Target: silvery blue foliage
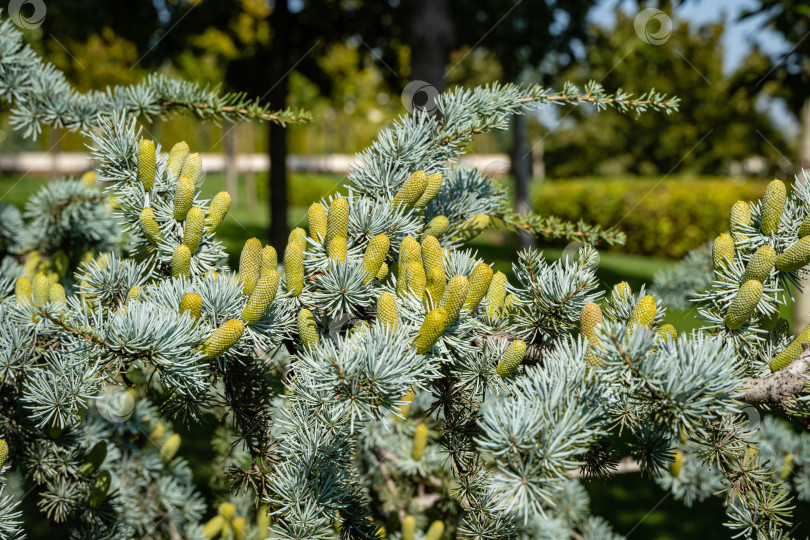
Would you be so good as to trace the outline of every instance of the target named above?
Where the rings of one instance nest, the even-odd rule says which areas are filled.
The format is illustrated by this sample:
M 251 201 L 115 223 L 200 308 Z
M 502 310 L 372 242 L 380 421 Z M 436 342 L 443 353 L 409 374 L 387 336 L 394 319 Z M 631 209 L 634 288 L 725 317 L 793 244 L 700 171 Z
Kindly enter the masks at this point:
M 785 343 L 758 331 L 758 317 L 772 314 L 802 273 L 773 273 L 766 282 L 766 295 L 743 333 L 723 330 L 722 322 L 752 249 L 767 242 L 780 251 L 793 242 L 810 200 L 800 188 L 791 197 L 779 235 L 758 235 L 759 205 L 738 257 L 701 299 L 708 330 L 672 337 L 661 330 L 667 310 L 654 298 L 655 312 L 642 322 L 636 312 L 646 293 L 614 290 L 604 299 L 604 320 L 593 334 L 579 335 L 582 309 L 605 296 L 596 277 L 597 251 L 586 245 L 573 257 L 551 263 L 535 250 L 520 253 L 506 287 L 508 299 L 490 297 L 474 309 L 463 305 L 456 319 L 424 324 L 458 299 L 427 297 L 413 279 L 398 295 L 400 245 L 406 236 L 421 240 L 428 220 L 443 214 L 451 225 L 441 239 L 445 277 L 470 276 L 483 259 L 463 246 L 470 218 L 483 213 L 491 226 L 535 231 L 538 221 L 517 222 L 505 207 L 505 194 L 482 173 L 455 164 L 476 134 L 507 128 L 511 115 L 526 112 L 530 104 L 587 103 L 633 111 L 672 110 L 678 103 L 655 93 L 635 98 L 626 94 L 609 95 L 596 84 L 555 93 L 536 86 L 499 85 L 450 91 L 437 99 L 438 115 L 403 115 L 360 155 L 344 195 L 349 206 L 348 251 L 342 262 L 328 256 L 320 238 L 307 238 L 301 277 L 293 266 L 260 270 L 281 273 L 277 290 L 251 289 L 249 277 L 259 263 L 245 259 L 238 272 L 225 267 L 225 252 L 214 231 L 207 229 L 184 277 L 172 265 L 188 224 L 174 218 L 175 182 L 159 144 L 155 185 L 147 191 L 138 173 L 140 133 L 132 114 L 156 115 L 154 99 L 213 103 L 208 91 L 154 77 L 141 87 L 91 96 L 101 108 L 115 105 L 122 114 L 100 113 L 51 69 L 36 63 L 13 32 L 0 34 L 2 96 L 16 103 L 15 123 L 34 134 L 40 121 L 75 128 L 100 126 L 91 136 L 98 178 L 106 192 L 71 182 L 56 185 L 33 200 L 31 209 L 44 208 L 76 195 L 98 198 L 88 210 L 112 227 L 105 235 L 78 219 L 73 205 L 56 220 L 13 217 L 0 234 L 43 246 L 43 261 L 18 242 L 4 244 L 23 264 L 4 263 L 0 292 L 0 434 L 11 446 L 10 464 L 25 475 L 44 514 L 80 538 L 169 537 L 182 531 L 188 538 L 202 538 L 206 506 L 194 487 L 189 464 L 175 453 L 178 440 L 170 422 L 219 422 L 212 443 L 219 454 L 215 483 L 241 493 L 229 497 L 257 536 L 256 513 L 272 515 L 271 538 L 380 538 L 380 518 L 397 527 L 407 512 L 417 516 L 420 539 L 435 513 L 455 526 L 458 538 L 616 538 L 606 522 L 589 514 L 589 499 L 575 475 L 609 476 L 619 452 L 632 456 L 640 469 L 688 503 L 725 489 L 729 527 L 746 537 L 782 536 L 789 523 L 791 487 L 803 498 L 808 492 L 802 439 L 772 426 L 757 432 L 743 420 L 741 389 Z M 66 300 L 41 292 L 57 237 L 64 243 L 98 239 L 90 255 L 51 279 L 69 283 Z M 442 174 L 443 187 L 425 209 L 394 203 L 396 192 L 415 171 Z M 389 235 L 388 276 L 369 276 L 362 260 L 372 236 Z M 57 114 L 35 97 L 37 88 L 64 90 L 74 105 Z M 510 344 L 519 338 L 528 346 L 521 365 L 507 374 L 496 369 Z M 111 472 L 111 487 L 98 506 L 88 504 L 99 469 Z M 270 114 L 251 105 L 217 101 L 222 117 Z M 145 237 L 139 219 L 144 208 L 152 209 L 161 235 L 156 243 Z M 108 454 L 96 470 L 83 474 L 91 447 L 107 440 Z M 382 324 L 376 303 L 384 292 L 394 297 L 396 320 Z M 17 530 L 15 507 L 0 511 L 0 530 Z M 193 204 L 209 216 L 211 203 L 195 192 Z M 311 312 L 315 327 L 298 326 L 302 308 Z M 267 302 L 256 318 L 245 316 L 258 299 Z M 18 81 L 35 66 L 41 71 L 30 85 Z M 30 295 L 23 285 L 37 272 L 43 272 Z M 112 216 L 104 212 L 107 194 L 118 202 Z M 682 469 L 673 466 L 678 450 L 686 456 Z M 303 277 L 300 295 L 290 284 Z

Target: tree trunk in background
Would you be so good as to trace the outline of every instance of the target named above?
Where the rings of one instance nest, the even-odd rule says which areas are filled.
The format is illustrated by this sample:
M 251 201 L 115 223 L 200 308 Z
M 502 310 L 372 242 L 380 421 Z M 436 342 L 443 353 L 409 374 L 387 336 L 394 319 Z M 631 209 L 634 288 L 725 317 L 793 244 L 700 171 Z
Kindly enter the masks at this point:
M 529 141 L 532 146 L 531 156 L 532 164 L 532 181 L 541 182 L 545 180 L 546 174 L 544 156 L 544 138 L 542 137 L 535 142 Z
M 512 120 L 512 129 L 513 143 L 511 155 L 511 171 L 515 181 L 516 211 L 521 214 L 526 214 L 530 212 L 532 207 L 529 197 L 529 185 L 531 174 L 531 150 L 528 146 L 528 120 L 526 116 L 515 114 Z M 519 235 L 520 249 L 534 248 L 535 243 L 533 235 L 521 232 Z
M 454 41 L 452 22 L 449 11 L 449 0 L 404 0 L 403 5 L 408 18 L 408 30 L 407 34 L 411 57 L 410 61 L 411 73 L 409 77 L 411 81 L 419 80 L 427 82 L 441 92 L 445 89 L 445 73 Z
M 800 113 L 800 137 L 798 153 L 798 161 L 800 167 L 810 170 L 810 98 L 806 98 Z M 796 294 L 795 302 L 793 312 L 794 318 L 793 333 L 797 335 L 810 323 L 810 279 L 803 279 L 802 284 L 804 292 Z M 799 181 L 803 181 L 803 175 L 799 173 L 798 177 Z
M 239 198 L 238 179 L 238 171 L 236 159 L 237 157 L 237 132 L 236 125 L 230 122 L 225 122 L 222 127 L 225 131 L 223 144 L 225 181 L 226 189 L 231 196 L 232 204 L 237 207 Z
M 245 173 L 245 192 L 247 209 L 252 212 L 256 210 L 258 198 L 256 183 L 256 172 L 250 167 Z M 247 122 L 242 124 L 244 139 L 244 146 L 251 155 L 255 152 L 254 135 L 254 124 Z
M 282 259 L 287 240 L 287 208 L 288 202 L 286 161 L 288 149 L 285 128 L 273 122 L 269 124 L 269 151 L 270 163 L 268 183 L 270 220 L 269 240 Z M 268 79 L 271 86 L 268 95 L 271 106 L 276 109 L 286 108 L 289 89 L 290 50 L 291 16 L 287 0 L 277 0 L 270 18 L 270 25 L 274 32 L 268 75 Z

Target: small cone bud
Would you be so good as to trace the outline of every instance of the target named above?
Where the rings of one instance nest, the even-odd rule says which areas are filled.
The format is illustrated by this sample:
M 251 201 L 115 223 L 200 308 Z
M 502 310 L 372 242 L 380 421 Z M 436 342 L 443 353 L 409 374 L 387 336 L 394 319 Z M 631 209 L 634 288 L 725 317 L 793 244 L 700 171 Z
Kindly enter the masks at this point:
M 425 540 L 440 540 L 445 530 L 445 526 L 443 521 L 437 520 L 430 525 L 425 535 Z
M 178 451 L 181 443 L 181 436 L 175 432 L 174 434 L 170 435 L 162 445 L 159 452 L 161 459 L 165 462 L 170 462 L 174 458 Z
M 194 181 L 187 177 L 181 177 L 176 186 L 175 190 L 175 194 L 173 214 L 175 220 L 179 222 L 184 221 L 194 202 L 195 186 Z
M 97 180 L 96 175 L 94 171 L 91 170 L 86 172 L 82 175 L 80 179 L 83 185 L 89 188 L 94 188 Z
M 425 423 L 421 423 L 416 426 L 413 442 L 412 458 L 417 461 L 421 460 L 427 445 L 428 431 L 429 431 Z
M 672 464 L 671 462 L 670 466 L 670 473 L 674 476 L 678 476 L 682 470 L 683 464 L 683 454 L 679 449 L 674 452 Z
M 161 235 L 160 227 L 155 219 L 154 213 L 151 208 L 144 208 L 139 215 L 139 229 L 147 241 L 154 246 L 157 246 Z
M 214 234 L 222 222 L 230 207 L 231 201 L 231 196 L 226 191 L 221 191 L 214 196 L 209 207 L 209 212 L 207 220 L 207 234 Z
M 31 304 L 32 286 L 31 281 L 25 277 L 21 277 L 16 280 L 15 285 L 15 294 L 17 302 L 21 304 Z
M 444 251 L 436 238 L 432 236 L 426 236 L 421 243 L 422 262 L 426 273 L 430 272 L 431 269 L 438 268 L 444 271 Z
M 777 257 L 775 265 L 777 270 L 781 272 L 792 272 L 797 271 L 810 263 L 810 236 L 805 236 L 794 243 L 781 254 Z
M 444 235 L 449 227 L 449 221 L 447 217 L 443 216 L 437 216 L 428 223 L 423 233 L 423 237 L 428 236 L 432 236 L 439 238 Z
M 145 192 L 150 192 L 154 185 L 156 173 L 156 151 L 154 143 L 150 140 L 144 139 L 139 142 L 139 146 L 137 158 L 137 169 L 138 179 L 141 183 Z
M 99 468 L 106 458 L 107 452 L 107 444 L 105 441 L 101 441 L 92 447 L 85 460 L 79 467 L 78 470 L 79 474 L 84 477 L 89 477 Z
M 729 228 L 732 236 L 736 242 L 740 242 L 746 240 L 747 236 L 740 232 L 740 226 L 750 226 L 752 220 L 750 206 L 745 201 L 737 201 L 732 207 L 729 217 Z
M 527 349 L 526 343 L 522 340 L 517 339 L 511 342 L 507 347 L 500 360 L 496 370 L 498 375 L 503 378 L 509 377 L 517 368 L 522 362 Z
M 484 214 L 477 214 L 460 226 L 457 232 L 458 238 L 465 242 L 476 237 L 488 227 L 490 223 L 490 219 L 488 215 Z
M 188 144 L 182 141 L 175 144 L 170 151 L 167 166 L 168 177 L 170 181 L 175 181 L 179 178 L 184 163 L 189 154 L 189 148 Z
M 443 178 L 440 172 L 427 177 L 426 185 L 422 194 L 413 206 L 416 208 L 424 208 L 437 196 L 441 189 Z
M 438 305 L 444 293 L 447 284 L 444 270 L 439 268 L 432 268 L 426 276 L 426 291 L 429 293 L 433 307 Z
M 771 360 L 770 365 L 773 372 L 776 372 L 786 367 L 797 358 L 803 349 L 803 343 L 810 343 L 810 325 L 808 325 L 794 340 Z
M 380 268 L 375 276 L 378 281 L 382 281 L 387 277 L 389 270 L 387 263 L 383 262 L 380 266 Z
M 741 283 L 751 280 L 755 280 L 763 283 L 767 282 L 774 267 L 776 259 L 776 255 L 774 249 L 768 245 L 763 245 L 756 250 L 747 263 L 745 270 L 741 279 Z
M 662 325 L 658 328 L 656 332 L 659 339 L 665 340 L 668 335 L 674 342 L 677 336 L 677 331 L 672 324 L 667 323 Z
M 400 244 L 398 266 L 399 274 L 397 280 L 397 294 L 400 295 L 406 290 L 407 280 L 407 268 L 411 262 L 422 262 L 421 245 L 413 238 L 407 235 Z
M 203 527 L 201 531 L 202 535 L 210 539 L 213 539 L 219 535 L 226 523 L 225 517 L 218 515 L 208 521 Z
M 403 402 L 397 411 L 402 418 L 403 419 L 397 418 L 397 421 L 401 421 L 408 416 L 413 400 L 415 397 L 415 393 L 409 389 L 403 397 L 401 401 Z
M 140 299 L 141 293 L 141 288 L 138 286 L 134 286 L 129 289 L 124 304 L 128 304 L 132 301 Z
M 321 242 L 326 238 L 327 226 L 327 212 L 323 205 L 319 203 L 314 203 L 309 207 L 308 214 L 308 219 L 310 235 L 314 240 Z
M 425 293 L 426 279 L 425 273 L 421 263 L 414 261 L 409 264 L 406 273 L 406 286 L 419 298 L 423 298 Z
M 798 230 L 798 237 L 801 238 L 810 235 L 810 213 L 804 219 L 801 224 Z
M 103 470 L 97 476 L 90 491 L 88 498 L 88 506 L 92 509 L 97 509 L 100 507 L 107 495 L 111 484 L 111 475 L 109 471 Z
M 435 344 L 441 335 L 450 325 L 449 317 L 447 311 L 443 308 L 435 308 L 426 315 L 414 344 L 418 353 L 424 354 L 430 350 Z
M 416 521 L 413 515 L 406 515 L 402 522 L 402 540 L 414 540 L 415 537 Z
M 624 301 L 630 300 L 632 297 L 632 290 L 627 282 L 622 281 L 615 286 L 612 292 L 612 295 L 615 300 Z
M 336 260 L 344 264 L 347 253 L 347 238 L 340 236 L 337 237 L 333 238 L 328 242 L 327 249 L 327 254 L 330 259 Z
M 498 317 L 498 313 L 503 304 L 506 297 L 506 290 L 505 286 L 507 282 L 507 278 L 502 272 L 498 271 L 493 276 L 488 289 L 487 296 L 487 314 L 490 319 L 495 319 Z
M 0 439 L 0 469 L 4 466 L 8 458 L 9 454 L 9 447 L 7 443 L 4 439 Z
M 153 428 L 149 434 L 150 444 L 154 444 L 156 446 L 163 439 L 165 432 L 165 426 L 161 423 L 157 423 Z
M 180 177 L 187 177 L 196 184 L 200 177 L 202 172 L 202 161 L 198 153 L 190 153 L 187 157 L 181 169 Z
M 199 247 L 202 237 L 204 228 L 205 216 L 203 210 L 198 207 L 192 207 L 189 211 L 186 218 L 184 226 L 183 242 L 189 249 L 194 254 Z
M 349 208 L 348 202 L 345 198 L 339 197 L 330 202 L 327 218 L 326 244 L 328 245 L 333 238 L 340 237 L 346 238 L 348 234 Z
M 48 300 L 48 297 L 51 283 L 45 274 L 40 272 L 34 278 L 32 286 L 33 302 L 34 307 L 39 307 Z
M 306 309 L 300 309 L 297 319 L 299 338 L 302 345 L 305 349 L 310 349 L 319 345 L 319 334 L 316 320 L 312 312 Z
M 628 327 L 631 327 L 636 324 L 650 327 L 653 323 L 655 319 L 657 311 L 656 304 L 654 297 L 650 295 L 646 295 L 640 299 L 634 309 L 628 322 Z
M 426 189 L 428 182 L 428 177 L 424 171 L 417 171 L 409 176 L 396 193 L 392 201 L 394 206 L 404 205 L 409 207 L 415 205 L 420 199 Z
M 762 284 L 758 281 L 754 280 L 749 280 L 742 284 L 730 306 L 725 321 L 726 327 L 732 330 L 737 330 L 748 320 L 755 311 L 762 294 L 763 290 Z
M 395 298 L 391 293 L 384 292 L 379 296 L 377 303 L 377 318 L 378 324 L 390 326 L 393 329 L 395 329 L 398 321 L 398 312 Z
M 776 234 L 778 230 L 780 223 L 786 200 L 786 186 L 781 180 L 773 180 L 768 185 L 765 190 L 762 200 L 761 214 L 761 230 L 762 234 L 767 235 Z
M 259 278 L 261 271 L 262 245 L 259 239 L 254 237 L 246 241 L 240 256 L 239 272 L 239 276 L 243 284 L 243 293 L 247 295 L 252 292 Z
M 287 290 L 291 292 L 294 296 L 300 295 L 303 289 L 304 270 L 303 263 L 303 253 L 299 245 L 294 243 L 289 243 L 285 251 L 284 266 Z
M 713 268 L 715 272 L 722 268 L 727 268 L 734 259 L 735 250 L 734 241 L 730 235 L 724 233 L 718 236 L 714 241 L 712 250 L 713 264 Z
M 306 236 L 306 232 L 302 227 L 297 227 L 291 231 L 288 237 L 288 243 L 296 243 L 300 246 L 302 251 L 306 251 L 307 245 Z
M 487 292 L 493 276 L 493 271 L 491 267 L 484 263 L 479 263 L 473 270 L 469 278 L 469 290 L 464 307 L 471 311 L 475 310 Z
M 205 341 L 203 347 L 203 353 L 206 359 L 210 360 L 220 356 L 236 344 L 242 336 L 245 328 L 243 322 L 237 319 L 230 319 L 217 328 Z
M 55 283 L 50 286 L 48 299 L 50 303 L 65 305 L 66 303 L 66 295 L 64 287 L 60 283 Z
M 199 320 L 202 308 L 202 299 L 200 295 L 196 293 L 186 293 L 181 300 L 179 312 L 181 314 L 188 312 L 191 318 L 195 320 Z
M 379 234 L 371 239 L 364 254 L 363 261 L 367 274 L 363 282 L 368 282 L 376 276 L 388 252 L 390 245 L 390 239 L 384 234 Z
M 277 253 L 275 249 L 272 246 L 268 245 L 262 249 L 261 256 L 261 276 L 268 272 L 273 272 L 277 273 L 278 266 Z
M 222 502 L 218 507 L 218 514 L 222 516 L 229 521 L 233 519 L 236 514 L 236 508 L 234 504 L 230 502 Z
M 581 333 L 592 343 L 596 343 L 596 337 L 595 330 L 603 321 L 603 316 L 601 308 L 595 302 L 588 302 L 582 309 L 580 317 Z
M 276 296 L 280 277 L 274 270 L 262 274 L 247 303 L 242 313 L 242 317 L 246 324 L 250 325 L 254 324 L 263 318 L 268 311 Z
M 457 319 L 469 291 L 469 286 L 468 279 L 461 275 L 456 275 L 449 280 L 439 303 L 438 307 L 447 309 L 449 320 L 453 322 Z
M 174 251 L 171 262 L 171 269 L 172 277 L 185 277 L 190 278 L 191 274 L 190 268 L 191 256 L 191 252 L 189 248 L 183 244 L 181 244 Z

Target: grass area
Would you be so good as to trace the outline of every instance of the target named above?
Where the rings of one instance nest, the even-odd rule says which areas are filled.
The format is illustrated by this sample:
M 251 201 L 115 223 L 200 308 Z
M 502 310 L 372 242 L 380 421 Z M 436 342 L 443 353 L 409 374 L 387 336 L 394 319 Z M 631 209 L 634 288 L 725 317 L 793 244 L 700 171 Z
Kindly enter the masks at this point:
M 619 475 L 609 482 L 586 482 L 593 512 L 606 518 L 618 532 L 633 538 L 667 540 L 695 535 L 722 538 L 729 537 L 729 530 L 723 527 L 724 514 L 720 500 L 716 498 L 697 504 L 691 509 L 674 500 L 652 481 L 637 474 Z M 239 194 L 218 235 L 231 255 L 231 264 L 236 266 L 242 245 L 249 237 L 265 238 L 270 216 L 265 194 L 261 188 L 254 209 L 247 209 L 245 192 Z M 611 251 L 601 252 L 597 275 L 606 290 L 624 279 L 637 291 L 642 283 L 650 283 L 657 270 L 673 265 L 674 261 L 660 258 L 630 255 Z M 292 174 L 290 189 L 290 207 L 288 223 L 292 227 L 306 225 L 306 209 L 309 202 L 340 188 L 343 182 L 337 176 Z M 208 482 L 212 471 L 209 463 L 212 453 L 209 441 L 212 424 L 207 423 L 203 429 L 179 429 L 183 437 L 182 455 L 190 460 L 197 485 L 203 494 L 212 495 Z M 515 237 L 499 232 L 488 232 L 471 242 L 479 255 L 510 276 L 512 263 L 516 261 L 517 242 Z M 0 200 L 22 206 L 27 198 L 49 180 L 43 177 L 28 177 L 19 182 L 18 177 L 0 177 Z M 665 320 L 674 324 L 679 331 L 687 331 L 701 324 L 695 319 L 696 311 L 676 312 L 669 310 Z M 203 195 L 209 198 L 226 186 L 222 174 L 209 174 L 202 188 Z M 558 246 L 538 246 L 551 261 L 562 256 L 563 250 Z M 790 306 L 784 306 L 782 314 L 791 320 Z M 32 537 L 44 537 L 44 531 L 33 531 Z M 797 537 L 810 534 L 809 530 L 797 531 Z M 261 175 L 256 179 L 259 187 L 264 183 Z M 33 507 L 25 516 L 34 518 Z M 798 507 L 808 510 L 808 505 L 803 504 Z

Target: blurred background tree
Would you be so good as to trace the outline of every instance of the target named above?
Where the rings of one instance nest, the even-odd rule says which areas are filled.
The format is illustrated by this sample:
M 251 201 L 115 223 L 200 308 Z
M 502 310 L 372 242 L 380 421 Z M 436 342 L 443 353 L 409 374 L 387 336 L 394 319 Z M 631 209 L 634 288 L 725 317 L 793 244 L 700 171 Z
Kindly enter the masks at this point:
M 770 173 L 786 164 L 780 162 L 780 156 L 789 153 L 789 143 L 768 114 L 757 106 L 757 89 L 737 82 L 749 73 L 761 73 L 769 63 L 759 50 L 753 50 L 738 69 L 730 75 L 724 74 L 723 23 L 699 25 L 676 19 L 673 24 L 675 29 L 664 46 L 651 46 L 636 38 L 632 16 L 616 9 L 616 27 L 610 30 L 593 23 L 589 33 L 592 38 L 583 59 L 561 74 L 559 81 L 572 80 L 582 84 L 593 78 L 612 88 L 622 87 L 631 92 L 651 88 L 683 97 L 678 114 L 665 118 L 624 118 L 610 111 L 565 111 L 565 123 L 550 139 L 546 161 L 549 172 L 554 178 L 594 174 L 607 176 L 624 174 L 653 175 L 669 174 L 677 169 L 695 174 L 713 174 L 731 171 L 733 163 L 760 157 L 762 166 L 760 174 Z

